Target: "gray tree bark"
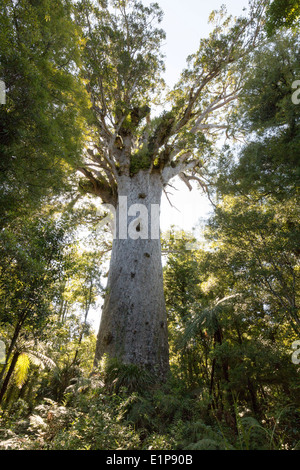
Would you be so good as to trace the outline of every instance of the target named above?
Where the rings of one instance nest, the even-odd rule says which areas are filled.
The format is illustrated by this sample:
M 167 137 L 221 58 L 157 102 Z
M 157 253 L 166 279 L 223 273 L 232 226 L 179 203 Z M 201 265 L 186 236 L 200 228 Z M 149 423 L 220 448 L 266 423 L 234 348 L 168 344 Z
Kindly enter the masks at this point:
M 151 173 L 147 171 L 139 171 L 134 177 L 121 176 L 118 185 L 118 204 L 116 212 L 116 231 L 113 243 L 107 289 L 96 346 L 95 365 L 105 354 L 110 358 L 117 358 L 124 363 L 140 365 L 147 368 L 161 378 L 165 377 L 169 369 L 167 319 L 163 287 L 163 277 L 161 257 L 161 247 L 159 227 L 159 211 L 163 186 L 160 174 Z

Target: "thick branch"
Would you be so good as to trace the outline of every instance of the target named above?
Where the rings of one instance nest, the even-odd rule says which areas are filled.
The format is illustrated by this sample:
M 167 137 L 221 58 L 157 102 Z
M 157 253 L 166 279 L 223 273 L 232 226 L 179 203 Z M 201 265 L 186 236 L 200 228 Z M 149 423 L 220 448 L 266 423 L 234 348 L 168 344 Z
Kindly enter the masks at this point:
M 184 154 L 179 158 L 178 157 L 177 163 L 173 162 L 173 165 L 167 166 L 163 169 L 162 174 L 162 181 L 165 186 L 170 180 L 184 171 L 189 170 L 196 168 L 199 164 L 199 161 L 195 159 L 187 162 L 188 158 L 192 155 L 192 152 L 188 152 Z

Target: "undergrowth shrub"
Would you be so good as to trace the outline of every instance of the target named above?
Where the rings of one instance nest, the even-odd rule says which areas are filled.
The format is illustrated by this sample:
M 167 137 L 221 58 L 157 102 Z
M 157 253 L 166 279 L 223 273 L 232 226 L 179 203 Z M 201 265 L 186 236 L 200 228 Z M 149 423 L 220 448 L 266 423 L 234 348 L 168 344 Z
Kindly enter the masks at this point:
M 154 382 L 154 378 L 152 373 L 146 369 L 136 364 L 124 364 L 115 358 L 111 359 L 104 357 L 101 363 L 101 371 L 103 375 L 105 385 L 108 390 L 118 393 L 121 388 L 125 386 L 129 393 L 134 392 L 141 392 L 150 387 Z
M 246 416 L 237 420 L 238 426 L 238 433 L 239 435 L 236 446 L 241 450 L 267 450 L 270 448 L 270 444 L 266 430 L 262 426 L 256 419 L 250 416 Z
M 50 399 L 45 399 L 31 410 L 22 399 L 11 410 L 7 410 L 0 415 L 0 449 L 102 450 L 245 450 L 282 449 L 290 415 L 295 416 L 295 410 L 282 410 L 275 423 L 261 422 L 251 416 L 245 415 L 237 404 L 234 408 L 236 427 L 232 427 L 226 418 L 217 419 L 215 411 L 207 406 L 209 402 L 201 400 L 201 396 L 187 390 L 181 382 L 171 377 L 166 383 L 154 385 L 148 371 L 141 371 L 138 367 L 120 364 L 116 361 L 107 361 L 89 377 L 76 377 L 65 390 L 60 403 Z M 297 448 L 296 430 L 290 448 Z

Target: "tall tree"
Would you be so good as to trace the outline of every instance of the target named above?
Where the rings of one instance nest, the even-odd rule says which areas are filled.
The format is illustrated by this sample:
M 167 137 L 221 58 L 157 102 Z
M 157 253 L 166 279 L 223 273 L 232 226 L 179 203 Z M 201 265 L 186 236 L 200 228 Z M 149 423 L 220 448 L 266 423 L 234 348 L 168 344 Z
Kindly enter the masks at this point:
M 219 170 L 218 187 L 220 202 L 212 227 L 213 236 L 222 238 L 223 246 L 231 247 L 230 251 L 236 263 L 241 266 L 240 276 L 252 281 L 265 298 L 265 308 L 272 313 L 274 324 L 287 318 L 291 327 L 297 335 L 300 327 L 299 308 L 299 179 L 300 175 L 299 156 L 299 143 L 300 133 L 299 118 L 300 108 L 292 99 L 293 90 L 292 86 L 299 70 L 299 33 L 287 33 L 264 45 L 256 52 L 254 60 L 255 67 L 249 71 L 240 103 L 239 112 L 244 127 L 252 137 L 241 150 L 238 163 L 234 162 L 227 168 L 222 164 Z
M 162 192 L 172 178 L 178 175 L 190 186 L 190 180 L 199 179 L 204 157 L 208 155 L 211 143 L 209 135 L 226 127 L 216 113 L 221 110 L 225 113 L 237 97 L 241 86 L 241 78 L 246 65 L 246 58 L 259 41 L 262 19 L 266 2 L 261 0 L 252 2 L 248 18 L 231 19 L 223 12 L 214 15 L 215 28 L 208 38 L 201 40 L 199 50 L 188 59 L 188 68 L 183 72 L 180 80 L 168 97 L 167 109 L 158 117 L 151 117 L 151 112 L 157 103 L 157 91 L 162 85 L 160 74 L 163 68 L 160 46 L 165 35 L 158 25 L 163 17 L 157 3 L 147 7 L 136 0 L 99 1 L 97 7 L 93 1 L 82 0 L 77 16 L 84 29 L 86 42 L 83 57 L 83 74 L 90 95 L 94 116 L 86 162 L 79 169 L 88 181 L 81 184 L 87 191 L 101 197 L 103 202 L 111 204 L 116 209 L 116 232 L 113 245 L 106 297 L 101 319 L 96 352 L 96 362 L 105 354 L 118 358 L 125 362 L 141 364 L 163 376 L 168 372 L 168 353 L 167 322 L 164 296 L 158 214 Z
M 3 386 L 2 380 L 6 374 L 9 378 L 17 362 L 19 352 L 17 345 L 21 335 L 37 338 L 37 334 L 43 330 L 53 309 L 51 305 L 57 293 L 57 283 L 65 262 L 63 252 L 67 238 L 65 233 L 66 229 L 60 221 L 52 221 L 49 213 L 43 214 L 39 213 L 39 217 L 23 218 L 16 219 L 12 225 L 1 230 L 0 243 L 1 262 L 0 267 L 0 325 L 6 330 L 11 330 L 10 339 L 7 345 L 6 358 L 6 363 L 2 368 L 0 373 L 1 397 L 2 398 L 8 384 L 8 379 Z

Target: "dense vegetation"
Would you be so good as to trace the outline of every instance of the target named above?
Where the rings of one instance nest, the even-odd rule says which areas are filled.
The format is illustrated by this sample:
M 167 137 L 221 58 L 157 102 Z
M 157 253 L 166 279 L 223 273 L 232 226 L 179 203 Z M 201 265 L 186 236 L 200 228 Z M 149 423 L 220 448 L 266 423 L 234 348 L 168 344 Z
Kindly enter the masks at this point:
M 284 22 L 278 13 L 279 1 L 275 1 L 269 20 L 268 36 L 251 56 L 252 66 L 245 75 L 239 100 L 228 118 L 228 139 L 224 148 L 215 147 L 205 168 L 205 187 L 213 204 L 211 216 L 198 239 L 194 235 L 174 230 L 162 237 L 164 264 L 164 288 L 167 308 L 170 351 L 170 375 L 164 383 L 158 383 L 147 369 L 104 357 L 96 368 L 93 363 L 97 335 L 89 321 L 90 311 L 104 294 L 111 238 L 101 221 L 94 199 L 82 190 L 82 183 L 75 173 L 74 161 L 79 159 L 84 140 L 83 123 L 91 118 L 84 89 L 78 77 L 80 33 L 73 22 L 69 2 L 20 2 L 14 16 L 7 13 L 13 2 L 5 0 L 0 8 L 0 78 L 5 75 L 9 89 L 9 112 L 0 105 L 0 215 L 0 339 L 5 346 L 5 355 L 0 349 L 0 449 L 164 450 L 288 450 L 300 448 L 299 354 L 294 346 L 300 338 L 299 295 L 299 254 L 300 104 L 295 104 L 293 83 L 300 78 L 300 51 L 299 30 L 295 24 L 299 2 L 291 2 L 290 29 L 276 30 Z M 15 22 L 12 36 L 8 19 Z

